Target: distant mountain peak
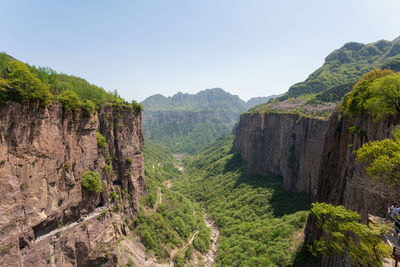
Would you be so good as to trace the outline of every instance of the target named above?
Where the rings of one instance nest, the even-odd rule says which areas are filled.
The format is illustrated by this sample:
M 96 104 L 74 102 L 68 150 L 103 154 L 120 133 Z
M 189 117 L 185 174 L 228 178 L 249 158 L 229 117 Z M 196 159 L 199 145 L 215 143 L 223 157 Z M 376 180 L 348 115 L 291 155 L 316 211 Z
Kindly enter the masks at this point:
M 329 94 L 325 97 L 321 98 L 330 101 L 336 101 L 342 97 L 362 75 L 376 68 L 390 68 L 396 71 L 400 68 L 400 36 L 392 41 L 383 40 L 379 40 L 375 42 L 366 44 L 355 42 L 349 42 L 345 44 L 340 48 L 333 51 L 327 56 L 323 65 L 308 76 L 307 80 L 295 84 L 290 87 L 288 93 L 283 96 L 281 100 L 302 95 L 321 93 L 321 94 L 329 90 Z M 334 88 L 343 88 L 346 87 L 346 90 L 337 90 Z

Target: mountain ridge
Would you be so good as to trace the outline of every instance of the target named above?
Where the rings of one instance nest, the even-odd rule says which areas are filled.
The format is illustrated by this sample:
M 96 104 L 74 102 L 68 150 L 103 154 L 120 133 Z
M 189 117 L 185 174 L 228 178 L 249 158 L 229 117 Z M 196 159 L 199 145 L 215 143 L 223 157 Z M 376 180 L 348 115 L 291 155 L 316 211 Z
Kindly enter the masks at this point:
M 285 100 L 292 97 L 297 97 L 308 94 L 317 94 L 315 99 L 325 102 L 335 102 L 351 89 L 361 76 L 370 71 L 377 68 L 390 68 L 395 71 L 400 71 L 400 36 L 392 41 L 383 40 L 379 40 L 375 42 L 365 44 L 356 42 L 348 42 L 338 49 L 333 50 L 325 59 L 323 65 L 310 74 L 304 81 L 296 83 L 289 88 L 287 92 L 279 100 Z M 318 95 L 323 93 L 328 90 L 334 91 L 329 93 L 332 97 L 325 95 L 319 98 Z M 335 93 L 335 86 L 340 91 L 338 97 Z M 344 91 L 342 86 L 346 86 Z
M 187 110 L 193 111 L 208 110 L 211 108 L 217 108 L 217 104 L 222 100 L 231 99 L 233 109 L 238 111 L 241 113 L 256 105 L 268 102 L 272 98 L 280 97 L 282 95 L 277 95 L 253 97 L 246 101 L 242 99 L 237 95 L 234 95 L 220 88 L 203 89 L 195 94 L 185 93 L 180 91 L 171 96 L 165 96 L 161 94 L 155 94 L 148 97 L 144 100 L 141 103 L 147 111 L 176 110 Z M 244 107 L 242 108 L 236 108 L 238 107 Z

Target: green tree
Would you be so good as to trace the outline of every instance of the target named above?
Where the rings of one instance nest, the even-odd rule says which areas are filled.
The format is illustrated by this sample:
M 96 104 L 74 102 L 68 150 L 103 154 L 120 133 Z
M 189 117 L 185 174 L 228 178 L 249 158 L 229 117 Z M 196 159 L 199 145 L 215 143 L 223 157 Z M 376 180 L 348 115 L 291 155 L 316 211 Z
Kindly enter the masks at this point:
M 39 102 L 41 106 L 45 106 L 52 101 L 52 96 L 48 86 L 44 84 L 36 77 L 30 72 L 27 66 L 23 63 L 14 59 L 7 64 L 7 83 L 9 87 L 7 94 L 9 100 L 21 102 Z
M 344 110 L 345 114 L 350 115 L 356 115 L 366 110 L 365 105 L 367 99 L 371 98 L 372 93 L 370 89 L 370 85 L 378 78 L 383 77 L 394 73 L 390 70 L 384 70 L 376 69 L 362 76 L 358 82 L 354 86 L 352 90 L 343 97 L 342 103 Z
M 347 115 L 355 115 L 366 112 L 376 119 L 380 119 L 386 116 L 400 112 L 400 73 L 394 73 L 390 70 L 382 70 L 378 69 L 368 73 L 361 78 L 353 88 L 353 90 L 344 96 L 342 103 L 344 112 Z
M 84 173 L 82 177 L 82 187 L 91 194 L 94 195 L 101 193 L 103 190 L 103 184 L 101 179 L 100 178 L 98 173 L 93 171 L 88 171 Z
M 382 181 L 390 185 L 396 184 L 400 183 L 400 130 L 396 130 L 392 132 L 394 139 L 386 139 L 379 141 L 375 141 L 364 144 L 356 153 L 357 157 L 356 160 L 359 162 L 368 163 L 366 170 L 371 177 L 376 180 Z
M 388 230 L 385 226 L 373 223 L 367 225 L 360 223 L 361 216 L 356 212 L 346 209 L 342 206 L 335 206 L 325 203 L 313 203 L 311 211 L 316 218 L 318 227 L 324 232 L 310 247 L 310 251 L 315 255 L 319 254 L 324 255 L 349 255 L 353 263 L 363 266 L 382 266 L 382 258 L 389 257 L 391 250 L 390 246 L 384 243 L 381 236 Z
M 58 95 L 57 100 L 62 103 L 65 109 L 69 110 L 74 112 L 80 108 L 81 104 L 81 102 L 78 96 L 72 90 L 66 89 L 68 90 L 63 91 Z

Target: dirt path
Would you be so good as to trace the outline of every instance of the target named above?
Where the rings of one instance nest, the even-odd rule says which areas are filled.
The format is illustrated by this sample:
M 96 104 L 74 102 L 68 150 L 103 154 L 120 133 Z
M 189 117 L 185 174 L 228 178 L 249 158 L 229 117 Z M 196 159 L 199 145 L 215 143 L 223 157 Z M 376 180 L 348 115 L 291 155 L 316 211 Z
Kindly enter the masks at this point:
M 163 181 L 163 184 L 168 188 L 170 188 L 172 185 L 172 179 L 167 180 Z
M 194 234 L 192 234 L 191 238 L 189 240 L 183 247 L 175 249 L 171 251 L 170 256 L 171 261 L 173 261 L 173 259 L 178 252 L 183 251 L 190 245 L 192 244 L 194 239 L 197 235 L 199 232 L 200 231 L 195 231 Z M 173 264 L 173 262 L 170 263 Z
M 215 224 L 213 220 L 209 217 L 207 213 L 204 213 L 204 218 L 206 225 L 212 229 L 211 236 L 211 245 L 209 251 L 204 255 L 204 259 L 205 265 L 207 267 L 212 266 L 215 262 L 217 255 L 217 247 L 218 243 L 219 231 L 218 227 Z
M 108 209 L 110 207 L 106 206 L 105 206 L 97 208 L 94 212 L 93 212 L 84 217 L 83 217 L 81 221 L 77 221 L 67 225 L 63 227 L 52 231 L 47 234 L 40 236 L 35 240 L 35 243 L 46 238 L 54 235 L 58 233 L 66 230 L 71 228 L 75 226 L 91 219 L 101 214 L 103 211 Z
M 186 154 L 173 154 L 173 157 L 179 162 L 175 163 L 174 162 L 174 167 L 178 169 L 180 171 L 184 171 L 184 167 L 181 164 L 183 159 L 185 155 Z
M 162 203 L 162 192 L 160 187 L 158 187 L 157 192 L 157 200 L 154 206 L 153 210 L 157 210 L 158 206 Z

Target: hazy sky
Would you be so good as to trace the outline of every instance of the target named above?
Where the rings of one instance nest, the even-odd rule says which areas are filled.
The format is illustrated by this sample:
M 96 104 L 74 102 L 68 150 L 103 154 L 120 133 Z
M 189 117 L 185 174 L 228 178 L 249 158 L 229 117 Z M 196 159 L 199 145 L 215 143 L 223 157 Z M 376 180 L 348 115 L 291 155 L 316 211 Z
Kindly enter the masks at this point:
M 321 66 L 328 53 L 350 41 L 367 43 L 382 39 L 392 40 L 400 35 L 400 0 L 394 0 L 274 0 L 160 0 L 82 1 L 0 0 L 1 18 L 0 50 L 31 64 L 50 67 L 60 72 L 80 76 L 108 90 L 117 89 L 121 96 L 129 100 L 135 99 L 141 101 L 153 94 L 159 93 L 169 96 L 179 91 L 193 93 L 206 88 L 220 87 L 245 99 L 255 96 L 266 96 L 287 91 L 290 85 L 303 80 L 314 70 Z

